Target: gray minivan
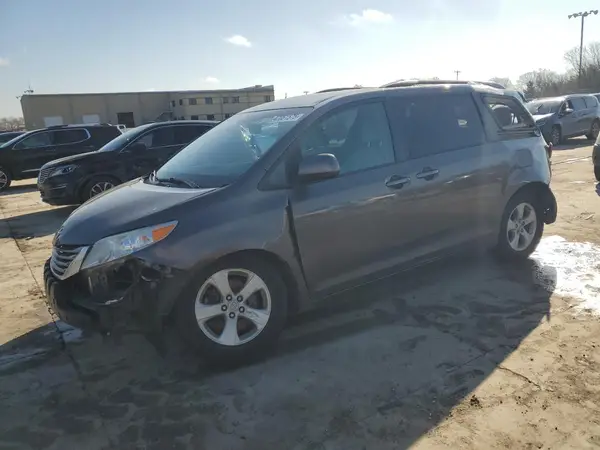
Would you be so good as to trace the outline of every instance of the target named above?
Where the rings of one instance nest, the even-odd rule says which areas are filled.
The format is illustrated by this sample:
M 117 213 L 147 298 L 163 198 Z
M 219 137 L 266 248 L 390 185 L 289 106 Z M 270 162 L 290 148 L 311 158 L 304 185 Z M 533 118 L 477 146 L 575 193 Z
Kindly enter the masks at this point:
M 48 303 L 61 319 L 75 326 L 109 332 L 135 324 L 156 333 L 169 316 L 188 343 L 213 360 L 230 363 L 259 356 L 275 343 L 288 318 L 335 293 L 443 256 L 465 246 L 492 247 L 505 259 L 528 258 L 540 241 L 545 224 L 554 223 L 558 209 L 549 185 L 551 176 L 545 141 L 523 103 L 499 90 L 481 85 L 431 85 L 412 87 L 339 90 L 274 101 L 245 110 L 207 132 L 150 175 L 126 183 L 91 199 L 69 216 L 55 236 L 51 258 L 46 263 L 44 274 Z M 502 122 L 494 110 L 510 108 L 511 120 Z

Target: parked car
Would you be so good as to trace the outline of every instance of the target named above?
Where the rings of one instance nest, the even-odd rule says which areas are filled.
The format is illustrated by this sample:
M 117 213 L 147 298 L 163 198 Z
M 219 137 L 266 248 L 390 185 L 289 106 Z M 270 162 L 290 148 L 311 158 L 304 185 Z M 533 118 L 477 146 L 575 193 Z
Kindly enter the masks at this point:
M 7 142 L 12 139 L 25 133 L 24 131 L 3 131 L 5 132 L 0 132 L 0 144 Z
M 562 97 L 544 98 L 536 99 L 526 103 L 526 107 L 533 116 L 547 141 L 555 146 L 560 144 L 566 138 L 584 135 L 591 140 L 596 140 L 600 130 L 600 109 L 598 99 L 592 95 L 567 95 Z
M 279 100 L 239 112 L 189 145 L 154 173 L 126 183 L 92 199 L 69 216 L 55 236 L 51 258 L 46 262 L 44 274 L 48 303 L 61 319 L 75 326 L 113 332 L 134 323 L 155 334 L 169 316 L 188 343 L 209 358 L 229 364 L 262 355 L 276 340 L 288 318 L 332 294 L 437 258 L 464 246 L 495 247 L 499 255 L 509 259 L 524 259 L 536 249 L 545 225 L 555 222 L 558 207 L 549 185 L 551 176 L 543 138 L 522 103 L 500 91 L 479 85 L 427 86 L 336 91 Z M 517 120 L 501 127 L 490 107 L 501 103 L 510 108 Z
M 74 155 L 99 149 L 105 144 L 121 134 L 116 126 L 101 124 L 82 124 L 80 125 L 64 125 L 35 130 L 20 135 L 0 145 L 0 191 L 8 188 L 13 180 L 35 178 L 43 165 L 54 159 Z
M 594 168 L 594 173 L 596 180 L 600 182 L 600 134 L 597 139 L 593 148 L 592 157 L 593 164 Z
M 145 175 L 158 168 L 186 145 L 200 136 L 216 125 L 216 121 L 195 121 L 158 122 L 137 127 L 122 134 L 97 151 L 59 159 L 47 163 L 39 170 L 38 185 L 42 201 L 54 205 L 80 204 L 90 198 L 124 182 Z

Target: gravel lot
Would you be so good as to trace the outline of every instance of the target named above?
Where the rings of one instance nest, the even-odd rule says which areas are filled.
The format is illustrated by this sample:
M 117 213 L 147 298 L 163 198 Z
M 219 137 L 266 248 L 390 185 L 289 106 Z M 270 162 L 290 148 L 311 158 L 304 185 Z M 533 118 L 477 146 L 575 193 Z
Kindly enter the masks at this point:
M 0 411 L 0 449 L 357 449 L 442 448 L 579 449 L 600 447 L 600 188 L 593 180 L 589 141 L 576 139 L 554 151 L 553 188 L 559 203 L 558 222 L 547 228 L 538 252 L 526 264 L 502 266 L 486 255 L 457 257 L 347 294 L 293 321 L 275 355 L 260 363 L 232 371 L 216 371 L 185 350 L 168 334 L 168 352 L 160 354 L 143 336 L 129 335 L 119 340 L 86 335 L 54 320 L 46 308 L 41 290 L 43 264 L 50 252 L 52 235 L 73 208 L 51 208 L 41 203 L 33 180 L 19 183 L 0 196 Z

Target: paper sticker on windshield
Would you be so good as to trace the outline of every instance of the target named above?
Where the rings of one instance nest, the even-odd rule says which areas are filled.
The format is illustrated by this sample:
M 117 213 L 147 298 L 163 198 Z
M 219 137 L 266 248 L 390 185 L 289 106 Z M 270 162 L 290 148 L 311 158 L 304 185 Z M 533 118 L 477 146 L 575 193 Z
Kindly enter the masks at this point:
M 270 118 L 265 119 L 265 122 L 279 123 L 282 122 L 293 122 L 297 121 L 305 115 L 305 113 L 299 113 L 297 114 L 284 115 L 278 116 L 274 116 Z

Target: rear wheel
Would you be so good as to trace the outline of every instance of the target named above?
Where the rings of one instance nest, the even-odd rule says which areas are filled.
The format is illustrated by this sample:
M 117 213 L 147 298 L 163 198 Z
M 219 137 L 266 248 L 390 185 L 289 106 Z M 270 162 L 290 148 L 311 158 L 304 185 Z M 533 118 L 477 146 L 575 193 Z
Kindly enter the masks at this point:
M 259 258 L 241 256 L 225 259 L 202 273 L 177 303 L 175 311 L 175 322 L 184 339 L 204 356 L 217 363 L 230 366 L 244 363 L 262 356 L 274 345 L 285 324 L 287 316 L 287 289 L 279 272 L 273 265 Z
M 593 123 L 589 134 L 586 135 L 587 138 L 591 140 L 596 140 L 598 136 L 600 133 L 600 121 L 596 119 Z
M 0 168 L 0 191 L 6 190 L 10 185 L 12 181 L 9 171 L 1 167 Z
M 594 166 L 594 173 L 596 180 L 600 182 L 600 166 Z
M 557 146 L 561 144 L 562 140 L 562 133 L 560 127 L 555 125 L 552 128 L 550 136 L 550 140 L 553 146 Z
M 106 176 L 99 176 L 91 179 L 85 186 L 82 193 L 81 197 L 81 201 L 84 202 L 114 187 L 119 184 L 114 178 Z
M 515 195 L 508 203 L 503 214 L 500 232 L 498 237 L 497 248 L 499 255 L 506 259 L 525 259 L 535 250 L 542 236 L 544 225 L 542 212 L 539 207 L 538 199 L 534 191 L 525 191 Z

